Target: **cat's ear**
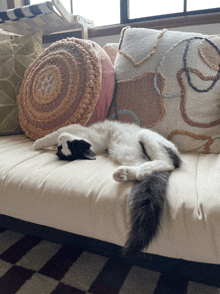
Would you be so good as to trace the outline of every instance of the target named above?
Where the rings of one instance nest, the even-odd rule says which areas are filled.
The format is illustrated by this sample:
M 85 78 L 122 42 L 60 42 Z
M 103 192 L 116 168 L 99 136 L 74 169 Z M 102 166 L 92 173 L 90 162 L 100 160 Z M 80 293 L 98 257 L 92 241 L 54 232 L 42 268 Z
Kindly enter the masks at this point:
M 82 154 L 86 157 L 84 158 L 87 158 L 91 160 L 95 160 L 96 159 L 96 155 L 92 149 L 90 148 L 85 152 Z
M 91 144 L 83 140 L 81 140 L 77 142 L 81 143 L 80 144 L 81 150 L 86 150 L 83 153 L 84 157 L 91 160 L 95 160 L 96 159 L 96 155 L 92 149 L 91 146 Z

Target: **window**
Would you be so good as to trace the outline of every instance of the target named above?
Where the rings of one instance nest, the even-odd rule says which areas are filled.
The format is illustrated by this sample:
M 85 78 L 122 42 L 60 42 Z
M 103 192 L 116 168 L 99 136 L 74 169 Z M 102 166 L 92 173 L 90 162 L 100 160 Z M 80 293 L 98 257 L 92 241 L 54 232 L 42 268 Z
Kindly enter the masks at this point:
M 156 0 L 150 1 L 150 5 L 149 6 L 149 1 L 139 0 L 130 0 L 129 3 L 129 18 L 131 19 L 150 16 L 161 15 L 173 13 L 182 12 L 183 10 L 183 0 L 166 0 L 160 1 L 162 0 Z
M 207 12 L 220 12 L 219 0 L 170 0 L 108 0 L 110 1 L 102 0 L 61 0 L 62 3 L 69 13 L 70 12 L 83 16 L 94 21 L 95 26 L 104 26 L 106 25 L 123 23 L 123 24 L 150 19 L 161 18 L 173 16 L 177 16 Z M 44 0 L 29 0 L 31 4 L 35 4 L 46 1 Z
M 73 13 L 76 15 L 80 15 L 84 17 L 93 21 L 95 26 L 103 26 L 111 24 L 119 24 L 120 22 L 120 0 L 112 0 L 108 1 L 104 0 L 61 0 L 61 2 L 68 12 Z M 31 4 L 36 4 L 41 2 L 45 2 L 45 0 L 30 0 Z
M 71 6 L 72 8 L 71 1 L 72 0 L 61 0 L 61 2 L 65 8 L 70 14 L 71 11 Z M 30 2 L 30 4 L 37 4 L 47 1 L 45 0 L 29 0 Z
M 220 3 L 219 0 L 210 0 L 206 1 L 196 0 L 188 0 L 187 3 L 187 10 L 190 11 L 200 10 L 207 9 L 216 8 L 218 7 Z
M 166 17 L 186 15 L 192 14 L 214 12 L 219 12 L 220 10 L 219 4 L 219 0 L 208 0 L 206 1 L 196 0 L 139 0 L 121 0 L 121 23 L 128 23 L 150 19 L 161 18 Z

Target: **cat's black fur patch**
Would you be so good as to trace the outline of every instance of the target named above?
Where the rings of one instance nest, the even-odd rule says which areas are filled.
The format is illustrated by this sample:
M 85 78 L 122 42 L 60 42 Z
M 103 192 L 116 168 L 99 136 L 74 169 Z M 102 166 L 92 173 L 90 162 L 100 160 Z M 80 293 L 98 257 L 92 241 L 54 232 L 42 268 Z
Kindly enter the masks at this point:
M 139 143 L 142 149 L 143 154 L 147 157 L 150 162 L 151 160 L 151 159 L 147 152 L 145 147 L 143 143 L 144 142 L 139 141 Z
M 90 158 L 86 157 L 86 153 L 87 153 L 91 146 L 91 144 L 83 140 L 75 140 L 71 141 L 67 141 L 68 148 L 72 154 L 67 156 L 62 153 L 62 145 L 58 146 L 57 149 L 57 155 L 61 160 L 65 160 L 72 161 L 79 159 L 88 159 Z
M 176 153 L 170 148 L 166 146 L 163 147 L 166 149 L 166 150 L 169 156 L 172 160 L 173 164 L 175 168 L 179 168 L 182 162 L 182 161 L 178 154 Z
M 129 202 L 131 207 L 130 214 L 130 228 L 128 234 L 127 239 L 122 252 L 125 256 L 129 255 L 134 254 L 148 246 L 152 240 L 157 234 L 164 205 L 166 197 L 166 191 L 169 177 L 170 173 L 168 170 L 163 172 L 156 172 L 151 175 L 147 176 L 143 181 L 137 183 L 133 188 L 129 197 Z

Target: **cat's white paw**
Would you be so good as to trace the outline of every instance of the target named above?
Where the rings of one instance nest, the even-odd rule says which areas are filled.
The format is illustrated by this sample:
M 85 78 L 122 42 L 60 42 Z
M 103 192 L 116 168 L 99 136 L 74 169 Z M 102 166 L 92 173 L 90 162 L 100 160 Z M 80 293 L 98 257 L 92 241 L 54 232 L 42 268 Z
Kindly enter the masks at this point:
M 119 169 L 118 167 L 114 173 L 113 172 L 113 177 L 115 181 L 120 182 L 126 182 L 128 180 L 127 176 L 127 172 L 125 167 L 119 167 Z
M 43 148 L 42 147 L 41 139 L 36 140 L 33 144 L 33 146 L 34 150 L 38 150 Z
M 113 178 L 118 182 L 123 182 L 136 180 L 136 177 L 137 167 L 133 166 L 121 166 L 117 168 L 113 175 Z

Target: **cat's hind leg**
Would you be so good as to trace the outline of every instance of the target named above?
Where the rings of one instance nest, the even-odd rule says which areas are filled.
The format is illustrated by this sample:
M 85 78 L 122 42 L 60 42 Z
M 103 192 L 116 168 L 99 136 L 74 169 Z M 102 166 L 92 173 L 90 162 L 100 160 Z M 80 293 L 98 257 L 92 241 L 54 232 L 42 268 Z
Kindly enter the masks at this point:
M 138 170 L 138 166 L 121 166 L 117 168 L 113 174 L 113 177 L 115 181 L 120 182 L 133 181 L 137 179 L 136 177 Z
M 175 169 L 174 165 L 168 161 L 156 160 L 152 160 L 154 161 L 146 162 L 139 166 L 136 174 L 136 178 L 138 181 L 142 181 L 143 180 L 148 176 L 154 173 L 154 172 L 171 171 Z
M 138 166 L 119 166 L 113 174 L 113 177 L 115 181 L 120 182 L 132 181 L 136 180 L 141 181 L 148 176 L 154 173 L 154 172 L 167 171 L 171 171 L 175 168 L 173 164 L 170 164 L 166 161 L 157 160 L 153 160 L 153 161 L 143 163 Z
M 182 162 L 178 151 L 174 144 L 168 141 L 164 138 L 157 134 L 147 130 L 146 132 L 145 130 L 140 132 L 139 138 L 140 140 L 139 142 L 142 149 L 143 153 L 146 157 L 146 162 L 141 161 L 138 165 L 136 161 L 134 166 L 121 166 L 117 168 L 113 175 L 114 179 L 119 182 L 123 182 L 132 180 L 136 180 L 141 181 L 148 176 L 156 172 L 171 171 L 180 166 Z
M 144 151 L 148 156 L 150 160 L 146 162 L 139 165 L 136 176 L 137 180 L 142 181 L 146 177 L 154 173 L 154 172 L 171 171 L 180 166 L 182 162 L 178 151 L 175 145 L 160 135 L 156 133 L 149 130 L 142 130 L 138 135 L 139 142 L 143 145 Z

